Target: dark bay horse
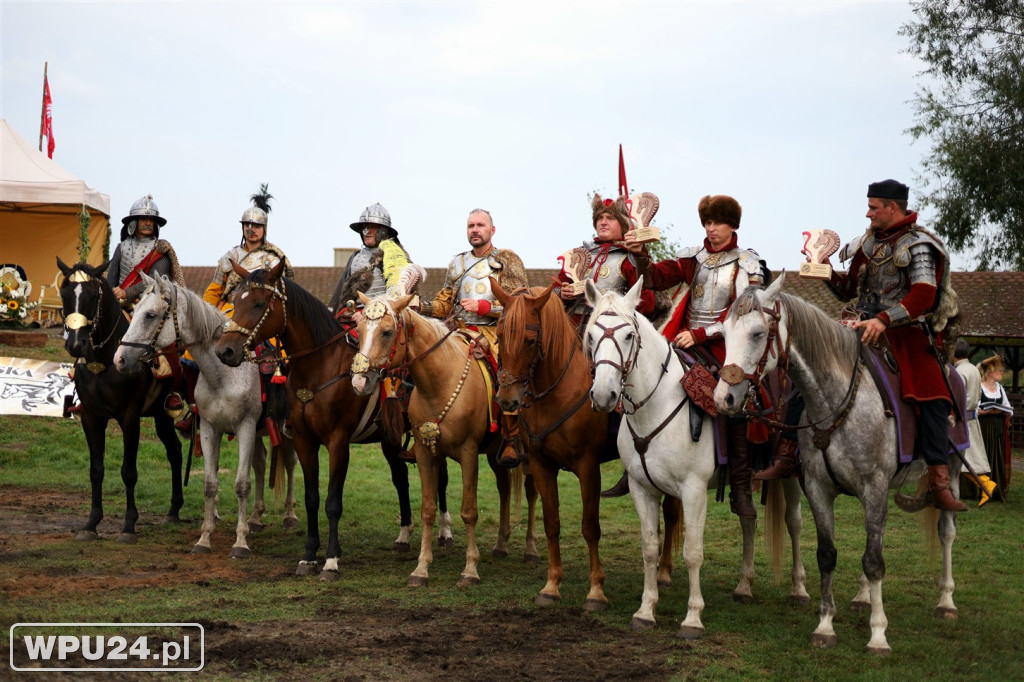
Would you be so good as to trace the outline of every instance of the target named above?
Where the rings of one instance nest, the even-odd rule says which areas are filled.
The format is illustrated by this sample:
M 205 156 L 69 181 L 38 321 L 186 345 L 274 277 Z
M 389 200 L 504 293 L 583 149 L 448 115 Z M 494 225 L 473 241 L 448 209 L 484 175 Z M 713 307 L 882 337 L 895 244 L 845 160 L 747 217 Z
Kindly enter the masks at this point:
M 594 409 L 589 402 L 591 371 L 575 327 L 569 319 L 560 300 L 551 295 L 553 285 L 519 290 L 513 295 L 505 292 L 492 277 L 491 286 L 504 311 L 498 326 L 500 365 L 498 400 L 505 411 L 519 410 L 521 433 L 529 453 L 529 465 L 542 501 L 549 562 L 547 581 L 535 601 L 539 605 L 547 605 L 559 600 L 563 568 L 560 551 L 560 527 L 557 476 L 560 470 L 570 471 L 578 478 L 582 499 L 582 532 L 588 546 L 590 558 L 590 589 L 583 607 L 589 611 L 604 610 L 608 603 L 603 587 L 605 578 L 598 552 L 600 534 L 599 507 L 601 483 L 600 464 L 618 457 L 614 438 L 609 436 L 608 414 Z M 666 523 L 665 541 L 657 572 L 657 581 L 663 585 L 671 584 L 672 550 L 681 529 L 681 506 L 678 499 L 666 496 L 663 507 Z
M 259 270 L 250 273 L 236 264 L 234 269 L 243 279 L 235 295 L 233 319 L 227 322 L 215 352 L 226 365 L 237 366 L 246 360 L 253 348 L 267 339 L 278 337 L 287 356 L 289 371 L 286 387 L 290 408 L 288 422 L 304 477 L 307 535 L 304 554 L 298 565 L 297 575 L 307 575 L 316 571 L 320 543 L 318 517 L 320 504 L 319 477 L 319 448 L 326 445 L 329 456 L 329 479 L 325 509 L 329 526 L 326 561 L 320 574 L 322 580 L 337 580 L 340 549 L 338 526 L 343 508 L 343 495 L 350 454 L 350 443 L 380 442 L 398 494 L 402 529 L 395 548 L 407 550 L 412 527 L 407 464 L 400 459 L 401 444 L 382 437 L 375 420 L 379 411 L 378 394 L 361 398 L 352 392 L 350 367 L 356 351 L 352 344 L 351 330 L 345 330 L 321 301 L 296 283 L 282 276 L 283 261 L 269 271 Z
M 733 415 L 745 408 L 749 389 L 778 365 L 780 357 L 788 357 L 788 373 L 807 403 L 798 438 L 803 470 L 804 488 L 816 524 L 818 545 L 817 556 L 821 579 L 820 621 L 811 638 L 814 646 L 835 647 L 833 577 L 838 557 L 834 541 L 834 501 L 841 492 L 856 496 L 864 507 L 867 542 L 862 557 L 863 573 L 858 594 L 853 601 L 855 607 L 870 606 L 870 635 L 867 652 L 886 655 L 891 651 L 886 638 L 887 620 L 882 603 L 882 583 L 885 573 L 883 541 L 889 507 L 888 490 L 904 479 L 912 482 L 923 474 L 923 463 L 917 460 L 896 477 L 898 467 L 896 422 L 888 417 L 885 402 L 860 355 L 861 342 L 857 333 L 841 325 L 812 304 L 781 292 L 784 274 L 763 291 L 750 287 L 736 298 L 724 323 L 726 358 L 714 396 L 720 410 Z M 958 613 L 953 602 L 952 545 L 956 533 L 954 512 L 941 512 L 937 524 L 943 559 L 937 614 L 954 619 Z M 958 494 L 960 464 L 952 456 L 949 475 L 954 496 Z M 934 356 L 920 362 L 936 362 Z
M 121 427 L 123 443 L 122 480 L 125 486 L 126 506 L 124 525 L 117 542 L 135 543 L 138 514 L 135 499 L 135 486 L 138 480 L 137 463 L 141 417 L 153 417 L 157 435 L 164 447 L 171 470 L 172 484 L 171 505 L 164 521 L 177 521 L 183 503 L 182 480 L 182 450 L 171 419 L 162 408 L 167 389 L 147 371 L 136 376 L 126 376 L 114 368 L 113 358 L 129 323 L 103 274 L 109 262 L 95 268 L 83 263 L 70 267 L 57 258 L 57 264 L 64 276 L 60 289 L 66 333 L 65 350 L 76 359 L 73 384 L 81 402 L 80 418 L 90 453 L 90 474 L 92 501 L 89 519 L 77 535 L 78 540 L 95 540 L 97 526 L 103 517 L 102 492 L 106 430 L 109 421 L 113 419 Z

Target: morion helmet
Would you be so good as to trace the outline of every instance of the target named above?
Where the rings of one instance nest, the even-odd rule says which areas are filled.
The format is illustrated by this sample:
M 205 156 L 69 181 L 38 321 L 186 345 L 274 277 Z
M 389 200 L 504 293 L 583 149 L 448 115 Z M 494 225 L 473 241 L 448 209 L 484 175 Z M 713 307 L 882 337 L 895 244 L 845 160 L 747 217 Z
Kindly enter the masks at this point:
M 137 200 L 132 206 L 128 216 L 122 218 L 122 223 L 125 225 L 139 217 L 153 217 L 158 227 L 165 225 L 167 220 L 160 216 L 159 210 L 151 194 L 149 194 Z
M 391 238 L 398 236 L 397 229 L 393 228 L 389 212 L 378 202 L 365 208 L 357 222 L 350 224 L 350 229 L 360 234 L 364 225 L 377 225 L 385 227 L 389 230 Z

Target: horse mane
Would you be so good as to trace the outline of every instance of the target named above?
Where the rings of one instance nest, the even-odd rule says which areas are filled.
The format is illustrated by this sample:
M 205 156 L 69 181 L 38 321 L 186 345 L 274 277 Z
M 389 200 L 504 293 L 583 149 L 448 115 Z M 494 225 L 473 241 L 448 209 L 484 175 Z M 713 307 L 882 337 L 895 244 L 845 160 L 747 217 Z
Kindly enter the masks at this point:
M 449 334 L 449 329 L 443 321 L 437 318 L 428 317 L 406 307 L 403 312 L 407 312 L 410 316 L 409 324 L 424 324 L 431 328 L 439 337 L 443 337 Z M 461 339 L 457 334 L 452 334 L 448 338 L 438 349 L 444 354 L 444 357 L 454 357 L 456 354 L 456 349 L 460 349 Z M 460 354 L 464 355 L 460 350 Z
M 187 299 L 188 305 L 183 317 L 189 328 L 197 332 L 199 342 L 206 342 L 211 340 L 216 329 L 222 326 L 227 319 L 227 315 L 213 306 L 208 304 L 196 293 L 169 280 L 178 296 L 182 296 Z
M 573 351 L 574 345 L 579 342 L 579 338 L 560 300 L 552 293 L 540 310 L 540 325 L 545 332 L 541 333 L 543 354 L 554 364 L 562 364 L 566 362 Z M 524 312 L 525 302 L 517 305 L 509 305 L 505 307 L 505 333 L 500 353 L 515 356 L 521 353 L 527 323 Z M 533 287 L 516 295 L 513 300 L 520 299 L 524 295 L 535 297 L 543 293 L 547 287 Z
M 306 321 L 312 336 L 312 344 L 318 347 L 326 344 L 342 330 L 341 326 L 333 315 L 321 301 L 294 281 L 282 276 L 281 281 L 284 285 L 285 292 L 288 298 L 287 305 L 292 315 L 301 318 Z M 249 278 L 252 283 L 266 285 L 267 271 L 260 269 L 251 273 Z
M 856 334 L 839 324 L 821 309 L 804 299 L 785 293 L 779 293 L 780 299 L 788 311 L 790 328 L 790 338 L 814 339 L 813 343 L 801 344 L 800 353 L 811 368 L 834 367 L 843 372 L 851 374 L 859 351 L 860 342 Z M 745 314 L 755 310 L 764 315 L 764 310 L 757 296 L 761 289 L 756 286 L 750 286 L 738 295 L 729 312 L 729 317 Z

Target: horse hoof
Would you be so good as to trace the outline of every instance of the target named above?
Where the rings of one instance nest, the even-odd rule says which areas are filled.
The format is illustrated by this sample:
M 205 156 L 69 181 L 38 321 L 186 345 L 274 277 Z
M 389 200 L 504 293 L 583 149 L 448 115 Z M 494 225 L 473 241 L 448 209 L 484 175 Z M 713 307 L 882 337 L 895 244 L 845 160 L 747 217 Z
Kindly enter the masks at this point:
M 491 556 L 494 557 L 503 558 L 508 556 L 508 552 L 507 550 L 495 548 L 491 550 Z
M 837 635 L 833 634 L 826 635 L 814 633 L 812 636 L 811 642 L 813 646 L 826 649 L 835 647 L 837 644 Z
M 138 540 L 138 536 L 134 533 L 130 533 L 122 532 L 118 536 L 115 543 L 122 544 L 137 544 Z
M 263 523 L 259 521 L 249 521 L 247 524 L 250 532 L 262 531 L 265 527 Z
M 229 558 L 236 559 L 247 559 L 251 557 L 251 550 L 246 547 L 233 547 L 229 553 Z
M 192 547 L 190 554 L 211 554 L 212 552 L 211 548 L 206 546 L 197 544 Z
M 584 610 L 588 612 L 594 612 L 603 611 L 608 608 L 608 602 L 596 599 L 589 598 L 584 601 Z
M 457 587 L 468 587 L 480 584 L 480 578 L 477 576 L 461 575 L 457 583 Z
M 182 523 L 181 519 L 176 515 L 166 515 L 162 520 L 160 525 L 169 525 Z
M 657 587 L 660 589 L 667 589 L 672 587 L 672 582 L 670 578 L 665 579 L 659 579 L 657 582 Z
M 424 587 L 428 585 L 429 579 L 430 578 L 422 576 L 414 575 L 410 575 L 407 584 L 411 587 Z
M 681 626 L 677 632 L 676 637 L 686 640 L 692 641 L 701 639 L 705 633 L 704 628 L 702 628 L 691 626 Z
M 631 620 L 630 625 L 630 631 L 640 631 L 653 629 L 656 625 L 654 620 L 643 619 L 634 616 Z
M 77 541 L 93 541 L 98 540 L 98 534 L 94 531 L 81 530 L 77 533 L 76 538 Z
M 298 527 L 299 523 L 297 518 L 289 517 L 283 518 L 282 524 L 283 528 L 287 530 L 293 529 Z
M 736 602 L 743 604 L 749 604 L 753 602 L 753 598 L 752 595 L 748 594 L 734 592 L 732 595 L 732 599 Z
M 295 575 L 298 576 L 307 576 L 315 574 L 319 571 L 318 565 L 316 561 L 300 561 L 297 567 Z
M 437 540 L 437 544 L 438 548 L 443 549 L 450 549 L 454 547 L 454 541 L 453 537 L 439 537 Z
M 890 647 L 872 647 L 868 646 L 870 647 L 866 647 L 866 653 L 876 656 L 882 657 L 886 657 L 891 655 L 892 651 Z
M 538 566 L 540 563 L 540 559 L 539 555 L 533 554 L 524 554 L 523 562 L 529 566 Z
M 408 542 L 398 542 L 396 541 L 393 546 L 393 550 L 398 553 L 405 554 L 409 552 L 410 546 Z
M 338 580 L 340 576 L 339 571 L 335 570 L 324 570 L 320 572 L 319 580 L 323 582 L 333 582 Z
M 810 601 L 810 597 L 807 595 L 790 595 L 790 600 L 793 604 L 801 606 L 809 606 L 811 602 Z
M 958 610 L 954 607 L 937 607 L 935 612 L 937 617 L 949 620 L 954 620 L 958 619 Z
M 552 595 L 542 592 L 536 597 L 535 604 L 538 606 L 549 606 L 561 600 L 560 596 Z
M 871 607 L 870 602 L 862 601 L 851 601 L 851 607 L 853 611 L 870 611 Z

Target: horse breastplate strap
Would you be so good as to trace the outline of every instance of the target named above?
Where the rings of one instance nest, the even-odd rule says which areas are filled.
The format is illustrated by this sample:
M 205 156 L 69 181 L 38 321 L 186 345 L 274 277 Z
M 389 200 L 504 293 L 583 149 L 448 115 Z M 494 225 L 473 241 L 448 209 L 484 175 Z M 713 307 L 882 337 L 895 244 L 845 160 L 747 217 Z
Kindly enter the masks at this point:
M 699 264 L 690 292 L 688 327 L 693 328 L 705 328 L 717 322 L 724 311 L 728 308 L 734 297 L 734 282 L 738 265 L 738 254 L 735 250 L 725 252 L 711 253 L 703 251 L 697 258 Z
M 361 248 L 352 258 L 352 265 L 351 272 L 355 273 L 370 267 L 375 261 L 374 256 L 377 249 Z M 384 293 L 386 289 L 382 271 L 379 267 L 372 268 L 372 282 L 369 288 L 364 292 L 368 297 L 373 298 Z
M 455 257 L 450 264 L 448 274 L 449 280 L 452 284 L 456 300 L 466 299 L 487 301 L 492 304 L 496 302 L 489 280 L 489 276 L 500 277 L 500 264 L 490 256 L 479 258 L 473 256 L 471 252 L 465 252 Z M 495 323 L 495 319 L 466 311 L 464 318 L 467 324 L 474 325 L 491 325 Z
M 586 276 L 593 281 L 602 294 L 607 291 L 614 291 L 621 294 L 625 294 L 629 287 L 629 283 L 622 271 L 622 267 L 627 257 L 627 252 L 618 249 L 614 249 L 608 252 L 607 259 L 602 262 L 593 259 L 591 267 Z M 584 297 L 582 296 L 566 311 L 571 315 L 584 315 L 589 310 Z M 591 258 L 595 259 L 592 252 Z

